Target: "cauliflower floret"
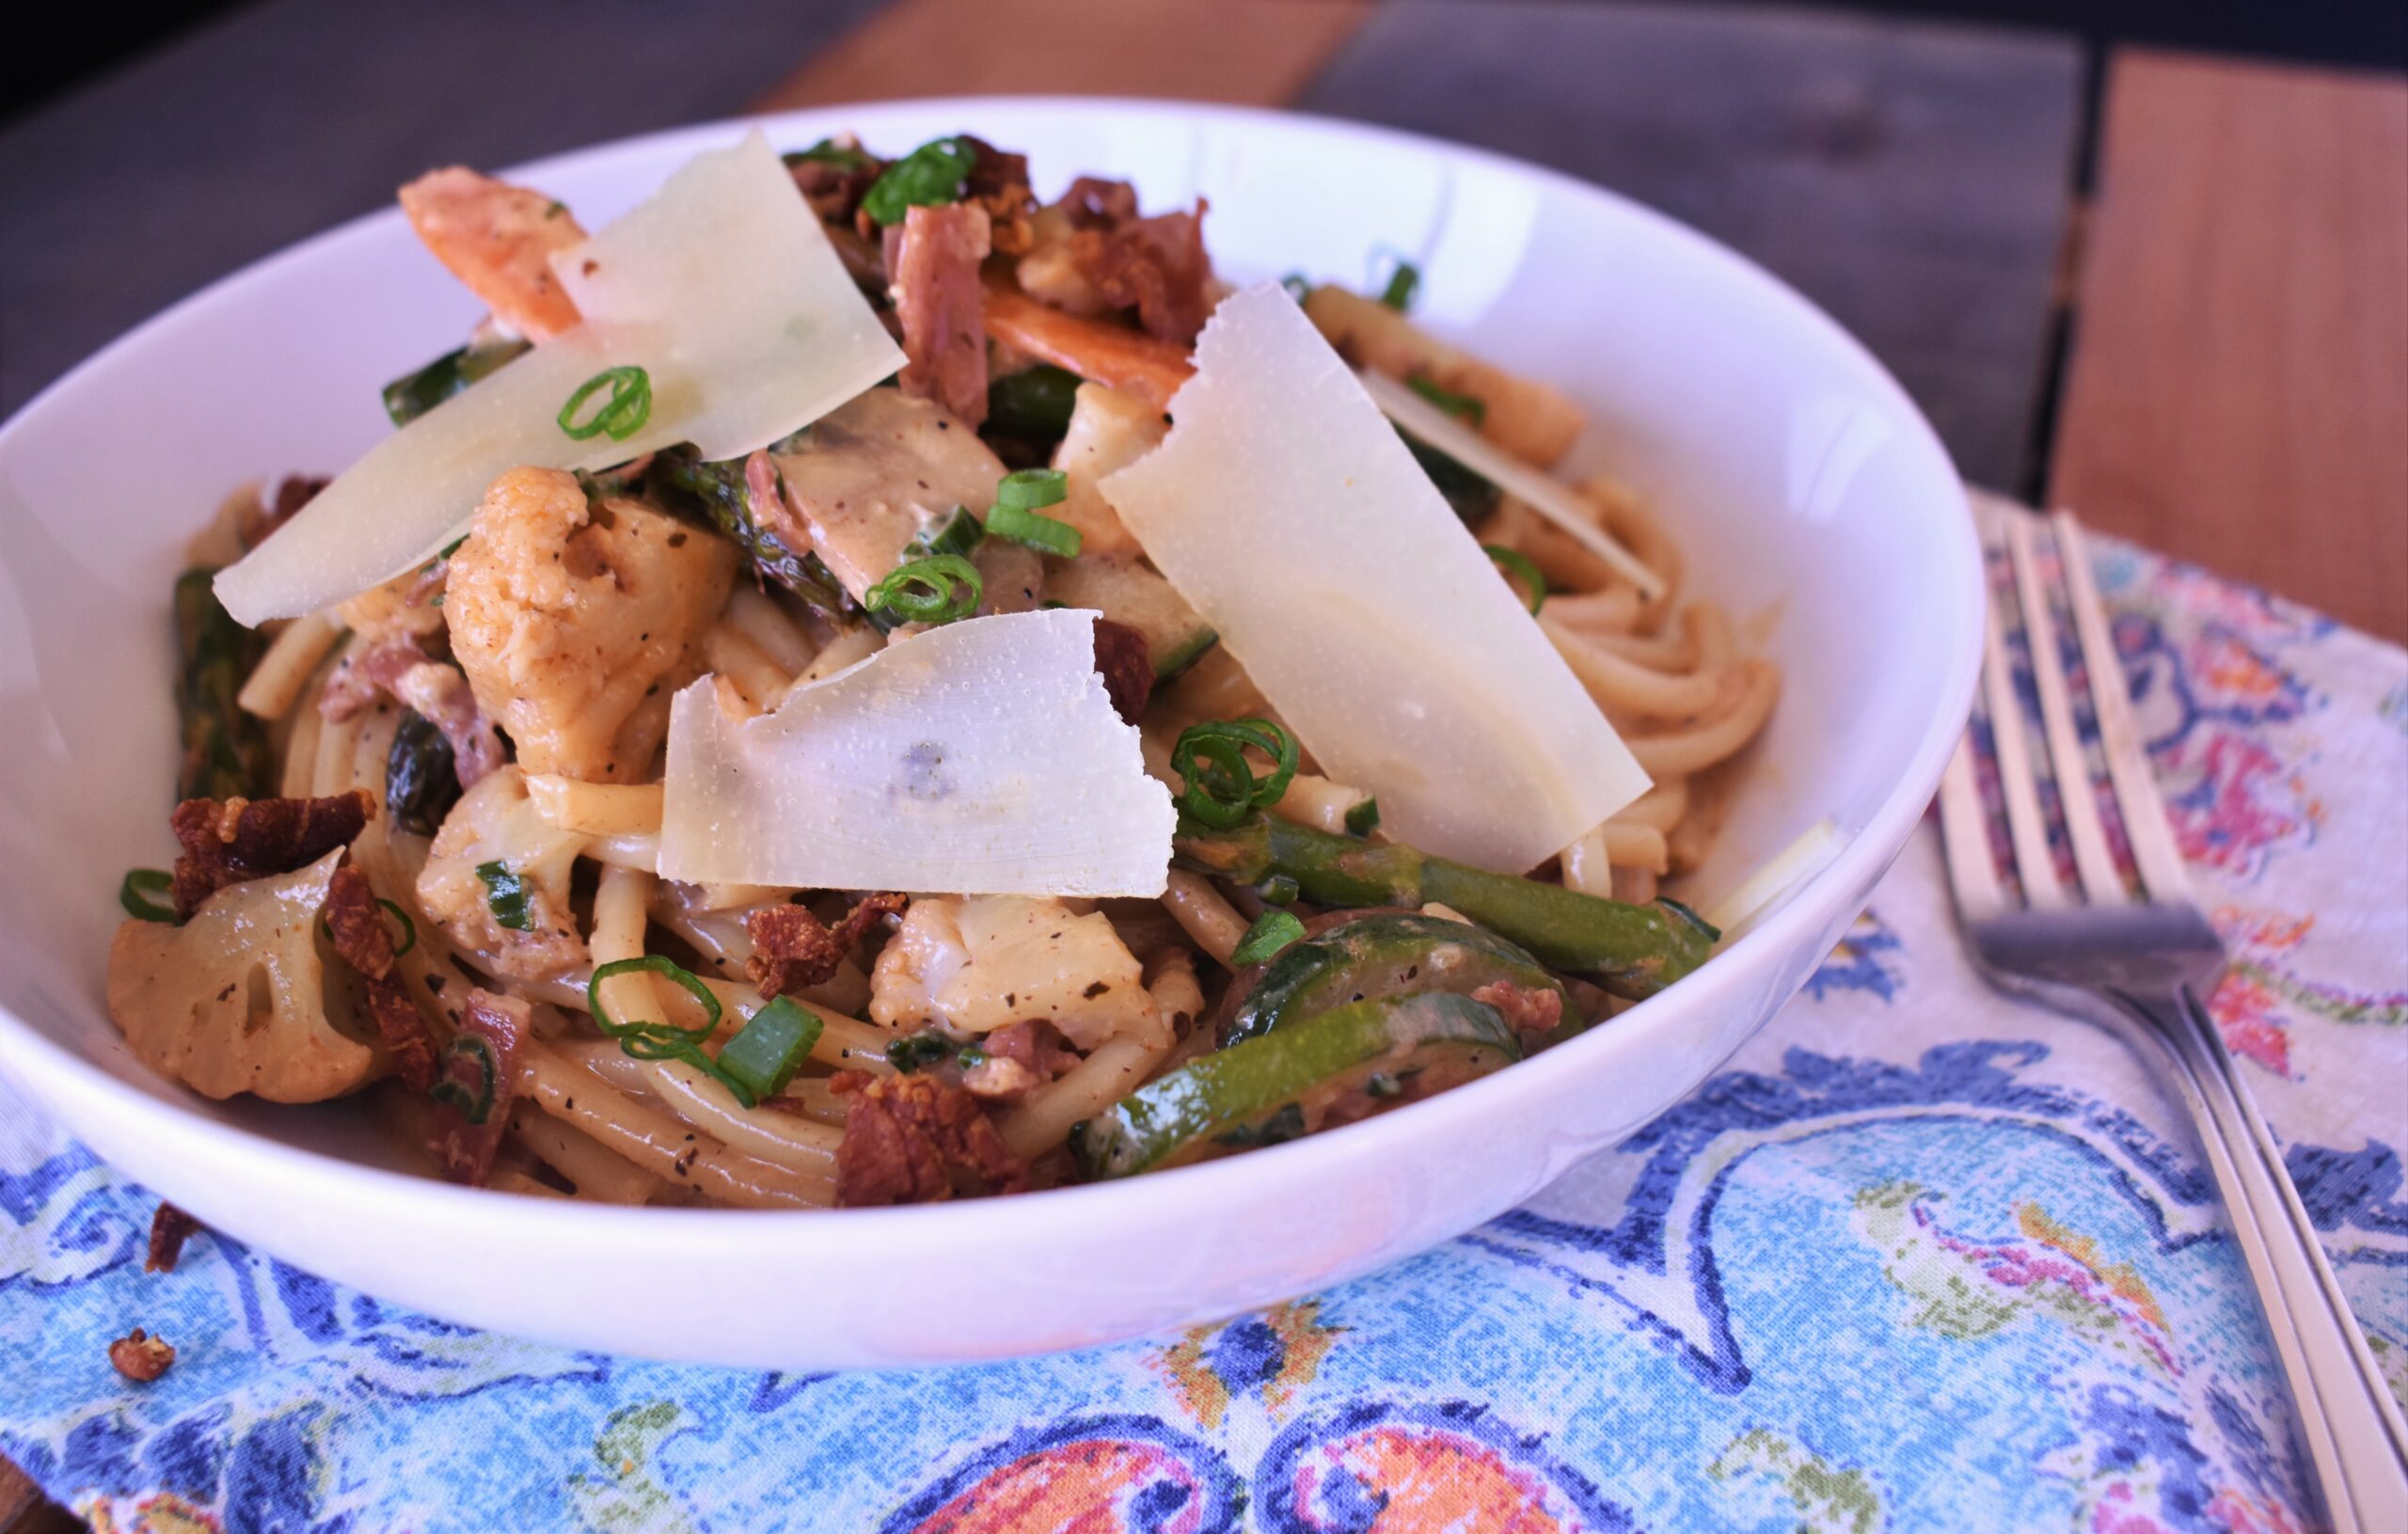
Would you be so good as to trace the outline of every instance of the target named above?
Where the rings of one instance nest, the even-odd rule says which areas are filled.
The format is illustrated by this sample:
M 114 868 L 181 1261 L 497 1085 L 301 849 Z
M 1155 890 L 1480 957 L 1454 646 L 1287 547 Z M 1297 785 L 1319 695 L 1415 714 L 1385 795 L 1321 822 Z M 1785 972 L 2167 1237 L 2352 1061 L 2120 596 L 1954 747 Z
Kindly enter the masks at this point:
M 319 913 L 343 852 L 339 848 L 300 870 L 227 886 L 209 897 L 182 927 L 137 920 L 124 923 L 112 942 L 106 986 L 108 1011 L 136 1056 L 153 1069 L 215 1099 L 247 1092 L 274 1102 L 316 1102 L 356 1090 L 385 1072 L 388 1057 L 362 1025 L 356 982 L 347 969 L 325 963 L 317 933 Z
M 522 467 L 503 475 L 485 494 L 465 544 L 451 558 L 444 609 L 453 647 L 481 709 L 510 735 L 527 770 L 604 782 L 636 781 L 645 774 L 665 730 L 671 695 L 700 672 L 702 635 L 726 603 L 737 561 L 734 546 L 634 500 L 613 498 L 594 507 L 571 473 Z
M 572 919 L 569 903 L 572 864 L 590 838 L 561 830 L 544 818 L 530 797 L 523 769 L 515 764 L 491 772 L 462 795 L 436 833 L 415 888 L 422 908 L 458 946 L 481 957 L 484 964 L 500 974 L 528 979 L 548 978 L 588 963 L 587 948 Z M 523 927 L 501 925 L 494 910 L 495 888 L 478 869 L 498 862 L 518 883 L 524 901 Z
M 1052 465 L 1066 475 L 1066 498 L 1044 513 L 1080 530 L 1085 554 L 1138 554 L 1144 552 L 1100 488 L 1101 481 L 1158 447 L 1168 431 L 1163 413 L 1133 395 L 1089 381 L 1077 387 L 1071 417 Z
M 935 1022 L 964 1034 L 984 1034 L 1020 1020 L 1047 1020 L 1082 1052 L 1121 1033 L 1166 1044 L 1166 1025 L 1144 985 L 1140 964 L 1122 942 L 1108 918 L 1098 912 L 1076 914 L 1062 901 L 1042 896 L 924 896 L 915 897 L 897 933 L 880 953 L 873 970 L 870 1017 L 889 1029 L 911 1030 Z

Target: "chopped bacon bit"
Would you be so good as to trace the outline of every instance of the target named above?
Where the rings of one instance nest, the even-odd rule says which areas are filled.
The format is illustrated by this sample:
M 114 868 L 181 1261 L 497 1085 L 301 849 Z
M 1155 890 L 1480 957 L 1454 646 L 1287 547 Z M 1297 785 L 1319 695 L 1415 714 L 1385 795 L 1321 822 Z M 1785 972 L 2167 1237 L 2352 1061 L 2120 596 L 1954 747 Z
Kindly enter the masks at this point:
M 519 1070 L 518 1059 L 523 1042 L 531 1036 L 531 1007 L 528 1002 L 473 988 L 467 994 L 460 1018 L 460 1034 L 439 1062 L 440 1086 L 457 1085 L 469 1101 L 483 1099 L 488 1083 L 481 1055 L 462 1042 L 470 1037 L 482 1039 L 492 1054 L 491 1094 L 482 1116 L 473 1118 L 449 1092 L 436 1101 L 436 1117 L 440 1130 L 433 1147 L 449 1178 L 480 1186 L 488 1177 L 507 1128 Z
M 1072 182 L 1056 204 L 1064 211 L 1074 229 L 1112 229 L 1137 216 L 1138 203 L 1134 186 L 1130 182 L 1083 175 Z
M 454 772 L 464 789 L 506 764 L 507 752 L 496 725 L 478 706 L 470 684 L 458 667 L 428 661 L 405 670 L 391 686 L 394 696 L 438 729 L 452 749 Z
M 414 1090 L 424 1090 L 434 1083 L 436 1067 L 436 1045 L 425 1020 L 395 967 L 395 950 L 384 913 L 366 875 L 348 862 L 334 873 L 323 912 L 336 952 L 365 979 L 372 1018 L 402 1080 Z
M 987 1058 L 963 1073 L 962 1085 L 974 1095 L 990 1101 L 1013 1101 L 1078 1065 L 1081 1056 L 1068 1047 L 1049 1021 L 1028 1019 L 988 1033 L 979 1043 Z
M 865 155 L 861 163 L 849 166 L 819 161 L 800 161 L 789 166 L 789 173 L 798 190 L 818 217 L 828 224 L 850 226 L 863 198 L 884 171 L 884 163 Z
M 1116 711 L 1126 724 L 1136 725 L 1150 696 L 1154 674 L 1147 640 L 1136 629 L 1109 619 L 1099 618 L 1094 623 L 1093 640 L 1097 670 L 1101 673 Z
M 1025 155 L 1002 151 L 974 135 L 962 135 L 962 142 L 973 149 L 977 158 L 964 183 L 965 198 L 985 210 L 991 223 L 991 249 L 1003 255 L 1018 255 L 1028 250 L 1033 237 L 1031 216 L 1038 205 L 1029 184 Z
M 910 208 L 888 264 L 908 361 L 899 380 L 906 395 L 932 399 L 957 419 L 974 427 L 986 418 L 988 382 L 980 266 L 991 249 L 991 224 L 985 208 L 973 204 Z
M 1025 1190 L 1028 1168 L 1009 1150 L 974 1095 L 927 1074 L 871 1077 L 862 1072 L 839 1072 L 831 1079 L 832 1089 L 847 1099 L 847 1117 L 836 1158 L 836 1194 L 839 1207 L 911 1204 Z
M 168 1273 L 175 1269 L 185 1242 L 194 1235 L 207 1228 L 187 1212 L 163 1200 L 154 1212 L 144 1267 L 145 1273 Z
M 1473 989 L 1471 999 L 1495 1006 L 1509 1025 L 1528 1039 L 1538 1039 L 1552 1032 L 1561 1021 L 1563 996 L 1552 988 L 1521 987 L 1510 981 L 1495 981 Z
M 1212 267 L 1201 238 L 1201 221 L 1208 205 L 1200 198 L 1195 209 L 1124 221 L 1114 229 L 1083 229 L 1071 235 L 1069 259 L 1111 306 L 1136 309 L 1145 331 L 1159 339 L 1191 346 L 1212 310 Z
M 1069 314 L 997 282 L 988 284 L 983 321 L 990 336 L 1021 353 L 1065 369 L 1083 377 L 1135 395 L 1157 408 L 1166 409 L 1171 398 L 1195 371 L 1186 347 L 1110 322 Z
M 305 505 L 332 482 L 326 477 L 288 476 L 277 483 L 273 492 L 263 496 L 256 511 L 246 510 L 235 531 L 245 550 L 256 547 L 277 530 Z
M 126 1336 L 111 1341 L 107 1350 L 109 1360 L 121 1375 L 138 1383 L 151 1383 L 162 1377 L 175 1361 L 176 1349 L 162 1338 L 148 1336 L 142 1328 L 136 1327 Z
M 350 720 L 372 705 L 380 695 L 390 695 L 402 675 L 429 659 L 414 635 L 381 641 L 345 656 L 329 674 L 317 705 L 324 719 L 338 722 Z
M 909 899 L 898 892 L 866 894 L 832 930 L 807 909 L 795 904 L 756 909 L 747 918 L 747 929 L 755 948 L 747 969 L 765 1000 L 828 981 L 874 924 L 885 916 L 901 914 Z
M 174 867 L 171 891 L 178 920 L 187 920 L 209 896 L 230 885 L 306 866 L 356 838 L 373 811 L 373 801 L 365 790 L 356 790 L 344 795 L 312 799 L 191 799 L 179 804 L 171 815 L 170 828 L 183 849 Z

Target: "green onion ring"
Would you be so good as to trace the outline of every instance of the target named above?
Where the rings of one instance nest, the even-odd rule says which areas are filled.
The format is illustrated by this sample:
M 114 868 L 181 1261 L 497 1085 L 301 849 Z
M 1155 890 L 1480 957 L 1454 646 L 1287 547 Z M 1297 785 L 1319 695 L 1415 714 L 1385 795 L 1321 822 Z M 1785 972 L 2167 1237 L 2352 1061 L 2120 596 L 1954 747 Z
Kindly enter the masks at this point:
M 644 368 L 630 365 L 609 368 L 590 378 L 573 393 L 557 417 L 557 423 L 570 438 L 582 441 L 606 433 L 613 441 L 626 441 L 641 429 L 649 418 L 652 401 L 650 377 Z M 607 387 L 611 393 L 592 419 L 579 424 L 576 417 L 594 393 Z
M 474 1093 L 458 1082 L 447 1078 L 436 1081 L 427 1091 L 432 1099 L 456 1107 L 469 1125 L 482 1126 L 487 1121 L 494 1104 L 498 1069 L 490 1043 L 480 1035 L 465 1031 L 455 1036 L 444 1052 L 438 1070 L 447 1069 L 452 1057 L 473 1058 L 481 1070 L 481 1085 Z
M 121 907 L 135 919 L 150 922 L 174 924 L 177 920 L 173 908 L 158 904 L 153 896 L 168 893 L 172 886 L 172 875 L 166 870 L 136 868 L 129 871 L 121 883 L 119 896 Z
M 597 1027 L 608 1036 L 626 1040 L 647 1035 L 668 1035 L 691 1043 L 709 1037 L 723 1016 L 720 1001 L 700 978 L 663 955 L 645 955 L 610 962 L 595 968 L 588 987 L 588 1007 Z M 703 1007 L 707 1020 L 698 1029 L 682 1029 L 665 1021 L 623 1024 L 610 1018 L 603 1004 L 600 987 L 609 979 L 632 973 L 648 973 L 667 978 L 692 995 Z
M 1305 937 L 1306 930 L 1300 918 L 1286 909 L 1274 909 L 1266 910 L 1256 920 L 1231 954 L 1229 964 L 1235 969 L 1266 962 L 1293 942 Z
M 1299 748 L 1292 735 L 1268 720 L 1252 719 L 1230 721 L 1205 721 L 1181 733 L 1172 752 L 1172 766 L 1186 784 L 1179 802 L 1184 812 L 1202 824 L 1216 829 L 1233 828 L 1251 811 L 1275 804 L 1288 788 L 1299 764 Z M 1250 745 L 1273 758 L 1274 767 L 1268 779 L 1258 781 L 1243 751 Z
M 1047 468 L 1030 468 L 1008 473 L 998 483 L 994 505 L 1030 511 L 1059 503 L 1067 498 L 1067 476 L 1064 471 Z
M 1083 536 L 1076 528 L 1040 513 L 999 501 L 990 512 L 986 527 L 989 534 L 1064 558 L 1075 557 L 1083 548 Z
M 1500 545 L 1482 545 L 1482 551 L 1509 576 L 1518 577 L 1529 591 L 1528 605 L 1529 612 L 1534 616 L 1540 612 L 1548 593 L 1545 578 L 1536 564 L 1521 552 Z
M 983 582 L 975 567 L 963 556 L 941 553 L 911 561 L 893 570 L 867 592 L 863 605 L 871 611 L 890 610 L 904 621 L 944 624 L 972 614 L 983 599 Z

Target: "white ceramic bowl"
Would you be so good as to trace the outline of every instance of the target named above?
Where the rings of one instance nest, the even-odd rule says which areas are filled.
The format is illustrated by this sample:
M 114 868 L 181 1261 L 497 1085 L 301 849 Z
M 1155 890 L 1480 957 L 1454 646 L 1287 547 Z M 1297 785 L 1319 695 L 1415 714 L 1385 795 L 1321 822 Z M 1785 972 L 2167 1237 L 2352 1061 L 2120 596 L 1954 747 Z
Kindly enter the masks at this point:
M 763 124 L 783 149 L 848 126 L 889 151 L 958 130 L 1027 150 L 1040 190 L 1086 170 L 1133 179 L 1150 208 L 1209 196 L 1208 241 L 1224 274 L 1361 279 L 1375 246 L 1410 254 L 1425 274 L 1418 317 L 1502 362 L 1560 385 L 1593 413 L 1574 467 L 1609 466 L 1674 518 L 1696 587 L 1764 623 L 1787 688 L 1703 888 L 1713 892 L 1829 815 L 1849 839 L 1835 859 L 1703 971 L 1608 1025 L 1531 1061 L 1391 1115 L 1266 1151 L 1130 1181 L 960 1205 L 803 1214 L 605 1208 L 488 1194 L 406 1175 L 352 1108 L 214 1104 L 153 1077 L 131 1058 L 103 1011 L 103 973 L 122 869 L 165 862 L 173 735 L 165 614 L 180 546 L 233 484 L 268 475 L 337 469 L 385 433 L 380 384 L 457 342 L 479 308 L 420 248 L 395 211 L 364 218 L 255 265 L 170 309 L 85 363 L 0 430 L 0 1062 L 102 1156 L 202 1219 L 312 1271 L 448 1318 L 595 1349 L 767 1368 L 881 1367 L 990 1358 L 1092 1344 L 1223 1315 L 1345 1279 L 1441 1241 L 1510 1208 L 1685 1095 L 1786 1001 L 1852 918 L 1921 815 L 1968 710 L 1981 636 L 1979 561 L 1957 478 L 1925 421 L 1890 376 L 1828 318 L 1746 261 L 1646 209 L 1540 168 L 1397 133 L 1269 113 L 1082 99 L 895 103 L 795 115 Z M 512 174 L 567 200 L 592 228 L 642 197 L 689 154 L 740 131 L 723 123 L 581 151 Z M 664 1326 L 627 1295 L 694 1290 L 742 1326 Z

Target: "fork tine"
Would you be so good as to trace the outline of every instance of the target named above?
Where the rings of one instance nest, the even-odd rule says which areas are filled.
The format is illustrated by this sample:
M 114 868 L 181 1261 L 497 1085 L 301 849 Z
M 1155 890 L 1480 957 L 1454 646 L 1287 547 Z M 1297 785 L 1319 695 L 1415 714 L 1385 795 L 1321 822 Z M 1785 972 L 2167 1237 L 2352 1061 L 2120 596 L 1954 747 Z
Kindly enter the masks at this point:
M 1962 921 L 1972 922 L 2001 914 L 2006 906 L 1992 853 L 1987 820 L 1975 777 L 1970 731 L 1960 737 L 1942 776 L 1939 799 L 1945 862 Z
M 2018 878 L 2027 904 L 2036 909 L 2061 908 L 2068 904 L 2067 894 L 2058 878 L 2036 790 L 2036 782 L 2028 750 L 2023 709 L 2013 685 L 1997 600 L 1987 603 L 1984 692 Z M 1974 498 L 1986 557 L 1998 551 L 1998 534 L 2003 518 L 2016 514 L 1987 497 Z
M 2034 518 L 2019 510 L 2004 514 L 2009 554 L 2018 587 L 2046 742 L 2068 838 L 2083 890 L 2091 905 L 2117 904 L 2127 900 L 2127 891 L 2107 846 L 2087 760 L 2070 705 L 2068 683 L 2051 609 L 2049 589 L 2040 578 L 2034 550 Z
M 2065 573 L 2108 772 L 2144 889 L 2151 901 L 2168 903 L 2191 899 L 2191 887 L 2183 858 L 2176 844 L 2131 704 L 2129 684 L 2111 635 L 2092 570 L 2086 536 L 2070 512 L 2059 511 L 2051 520 Z

